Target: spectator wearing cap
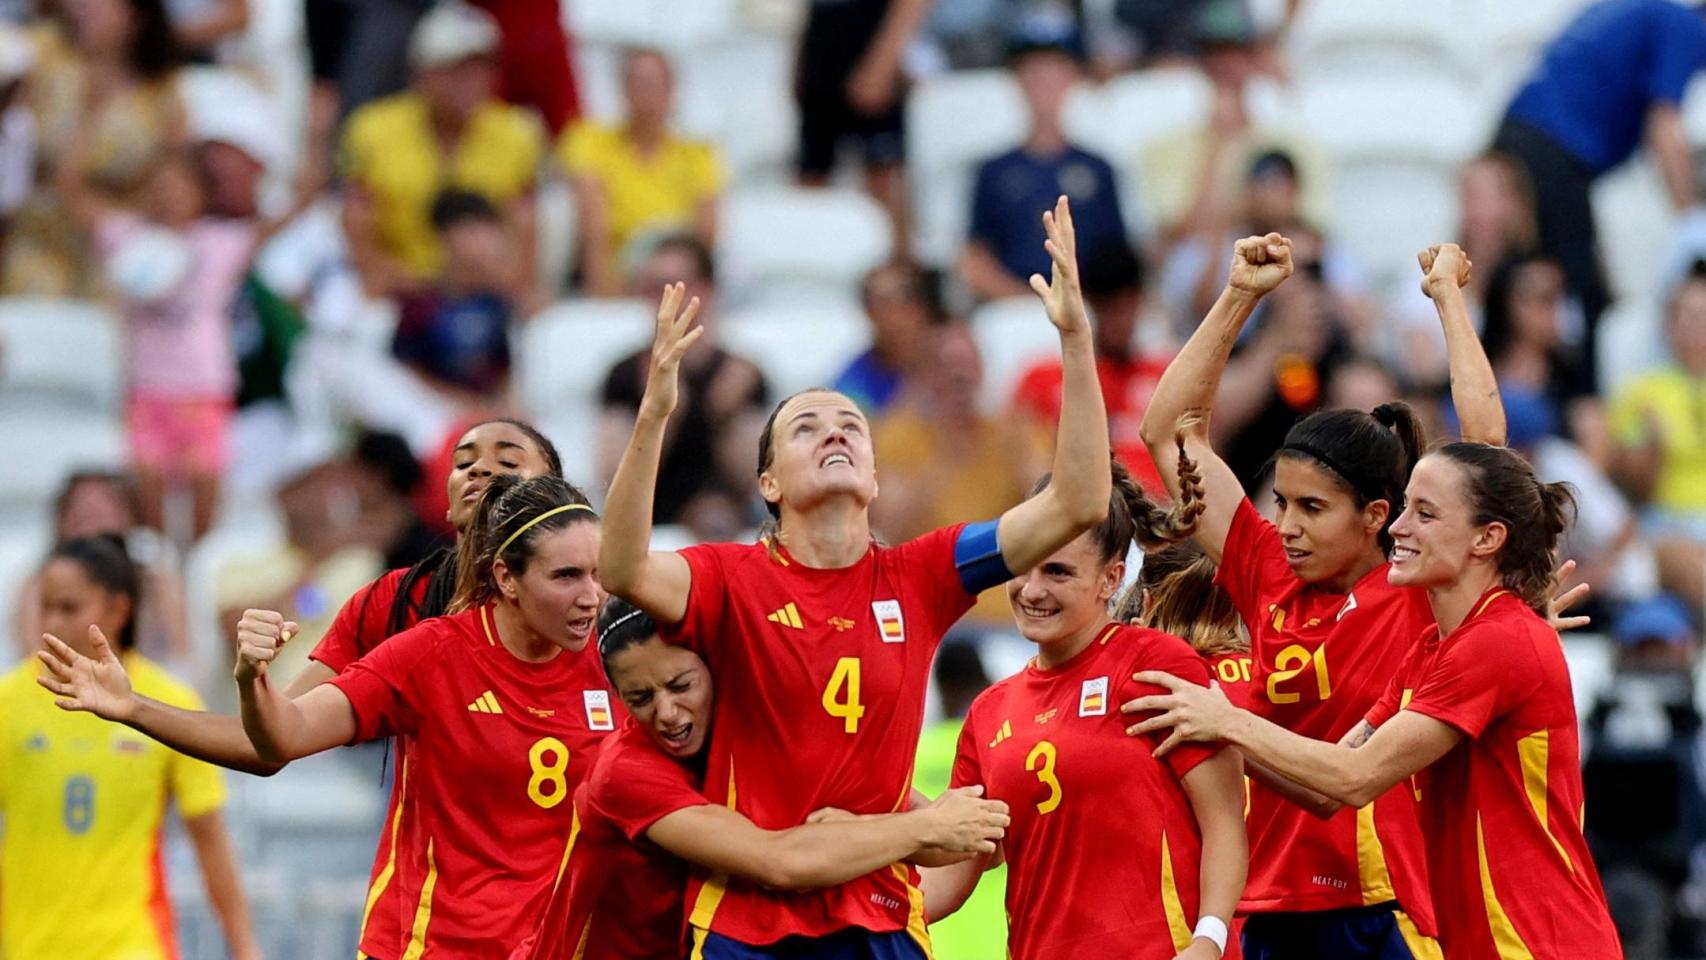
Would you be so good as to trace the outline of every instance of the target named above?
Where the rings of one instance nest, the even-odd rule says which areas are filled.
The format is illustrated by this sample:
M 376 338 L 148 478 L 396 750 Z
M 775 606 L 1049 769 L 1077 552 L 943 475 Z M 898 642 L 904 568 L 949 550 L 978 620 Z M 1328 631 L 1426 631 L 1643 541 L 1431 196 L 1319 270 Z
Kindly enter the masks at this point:
M 1080 281 L 1093 328 L 1098 376 L 1108 413 L 1110 439 L 1114 453 L 1152 497 L 1166 499 L 1167 489 L 1138 430 L 1161 374 L 1172 356 L 1166 348 L 1165 320 L 1156 317 L 1144 324 L 1147 303 L 1143 265 L 1138 255 L 1122 238 L 1118 243 L 1083 249 Z M 1016 421 L 1026 433 L 1031 475 L 1039 476 L 1049 468 L 1058 421 L 1062 408 L 1063 370 L 1058 356 L 1038 361 L 1021 375 L 1010 404 Z
M 875 268 L 864 278 L 860 296 L 872 333 L 872 347 L 851 362 L 833 381 L 832 387 L 855 401 L 873 419 L 889 409 L 899 395 L 903 383 L 927 356 L 926 341 L 929 328 L 942 320 L 941 310 L 925 273 L 911 262 L 895 261 Z
M 625 54 L 622 71 L 626 118 L 620 125 L 584 119 L 569 130 L 558 144 L 557 157 L 573 183 L 580 234 L 581 282 L 586 292 L 599 296 L 618 296 L 626 289 L 627 265 L 646 244 L 665 234 L 687 232 L 706 245 L 715 244 L 718 200 L 726 178 L 714 145 L 684 137 L 673 129 L 675 77 L 669 60 L 656 49 L 632 49 Z
M 496 98 L 498 30 L 489 14 L 455 0 L 434 6 L 419 22 L 410 41 L 411 89 L 368 104 L 350 116 L 341 152 L 346 187 L 343 210 L 351 256 L 369 294 L 384 297 L 437 276 L 446 257 L 431 224 L 431 206 L 442 189 L 454 188 L 480 194 L 501 211 L 516 240 L 515 263 L 533 277 L 535 235 L 533 190 L 545 146 L 538 120 L 522 109 L 504 104 Z
M 1666 321 L 1671 357 L 1664 365 L 1636 376 L 1612 399 L 1610 415 L 1613 447 L 1613 474 L 1636 501 L 1645 507 L 1644 525 L 1659 557 L 1661 584 L 1700 610 L 1706 585 L 1706 262 L 1698 262 L 1671 294 Z
M 1687 606 L 1674 596 L 1662 593 L 1626 605 L 1613 620 L 1611 633 L 1623 651 L 1625 659 L 1632 657 L 1650 665 L 1657 664 L 1686 668 L 1699 642 L 1699 636 Z
M 1119 205 L 1119 183 L 1108 161 L 1069 142 L 1062 123 L 1067 97 L 1082 78 L 1081 55 L 1074 37 L 1029 38 L 1016 42 L 1010 60 L 1029 111 L 1030 131 L 1025 142 L 1014 150 L 983 162 L 976 176 L 968 237 L 959 262 L 960 278 L 980 300 L 1026 295 L 1031 274 L 1048 275 L 1051 267 L 1040 217 L 1063 194 L 1069 197 L 1080 250 L 1092 250 L 1107 244 L 1126 242 L 1126 229 Z
M 1598 318 L 1610 299 L 1597 248 L 1597 229 L 1590 196 L 1592 183 L 1624 163 L 1644 144 L 1662 175 L 1673 208 L 1682 213 L 1696 206 L 1701 198 L 1692 152 L 1684 132 L 1680 103 L 1690 80 L 1706 63 L 1706 18 L 1698 7 L 1664 0 L 1606 0 L 1588 7 L 1546 48 L 1532 74 L 1515 95 L 1495 136 L 1493 145 L 1525 167 L 1535 192 L 1541 250 L 1562 264 L 1571 288 L 1580 298 L 1587 320 L 1585 351 L 1593 357 Z M 1592 363 L 1580 369 L 1586 390 L 1595 387 Z

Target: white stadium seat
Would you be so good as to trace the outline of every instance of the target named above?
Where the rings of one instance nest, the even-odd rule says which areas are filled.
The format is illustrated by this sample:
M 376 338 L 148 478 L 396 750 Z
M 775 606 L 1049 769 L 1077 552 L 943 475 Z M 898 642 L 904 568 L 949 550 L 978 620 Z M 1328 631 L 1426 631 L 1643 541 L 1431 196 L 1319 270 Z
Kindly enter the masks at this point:
M 725 348 L 758 364 L 769 384 L 773 397 L 777 399 L 811 387 L 827 386 L 850 361 L 870 346 L 868 321 L 856 302 L 804 298 L 795 303 L 771 301 L 719 317 L 718 337 Z
M 1660 289 L 1667 254 L 1672 250 L 1674 215 L 1661 175 L 1652 163 L 1637 160 L 1612 171 L 1594 184 L 1592 198 L 1598 232 L 1598 242 L 1613 297 L 1644 297 Z
M 1006 408 L 1019 378 L 1033 362 L 1059 354 L 1059 336 L 1047 317 L 1042 303 L 1032 295 L 1002 299 L 986 304 L 972 314 L 971 323 L 982 356 L 984 376 L 982 391 L 983 408 L 988 411 L 999 411 Z
M 728 37 L 740 27 L 739 0 L 695 0 L 685 3 L 674 0 L 567 0 L 563 4 L 563 16 L 570 36 L 579 42 L 656 47 L 684 51 Z
M 562 290 L 566 287 L 577 253 L 577 218 L 573 193 L 566 182 L 559 178 L 552 177 L 543 180 L 536 194 L 536 204 L 538 219 L 538 252 L 540 279 L 546 290 L 554 292 Z
M 0 343 L 4 344 L 0 368 L 0 407 L 42 410 L 71 408 L 90 411 L 115 412 L 123 378 L 120 321 L 101 305 L 89 301 L 34 298 L 0 298 Z
M 1455 2 L 1426 4 L 1385 4 L 1354 0 L 1312 0 L 1303 7 L 1285 39 L 1291 65 L 1300 77 L 1363 76 L 1400 70 L 1448 75 L 1456 66 L 1453 36 L 1454 19 L 1446 12 Z M 1457 6 L 1464 6 L 1463 0 L 1455 0 Z
M 973 70 L 931 77 L 914 88 L 907 102 L 908 171 L 914 218 L 915 253 L 922 262 L 943 267 L 952 262 L 963 243 L 970 211 L 976 168 L 982 161 L 1016 147 L 1026 134 L 1026 110 L 1013 76 L 1004 70 Z
M 606 374 L 620 359 L 649 344 L 655 328 L 656 306 L 637 300 L 572 300 L 552 305 L 535 316 L 520 330 L 514 349 L 518 371 L 519 393 L 524 407 L 565 456 L 564 472 L 574 483 L 590 484 L 593 476 L 600 394 Z
M 1213 91 L 1201 71 L 1185 68 L 1164 68 L 1124 74 L 1098 86 L 1081 86 L 1068 102 L 1064 123 L 1073 141 L 1098 154 L 1119 169 L 1127 167 L 1149 146 L 1160 139 L 1199 128 L 1208 117 Z
M 123 428 L 117 417 L 58 410 L 14 410 L 0 414 L 0 436 L 11 451 L 27 451 L 29 456 L 17 455 L 0 460 L 0 524 L 36 520 L 46 509 L 66 475 L 78 469 L 122 470 L 128 460 Z
M 1664 337 L 1661 303 L 1651 300 L 1631 298 L 1617 301 L 1601 315 L 1595 362 L 1601 396 L 1610 400 L 1635 376 L 1665 362 L 1669 352 Z
M 1491 136 L 1485 117 L 1465 89 L 1449 79 L 1384 75 L 1375 80 L 1322 80 L 1301 84 L 1297 96 L 1297 119 L 1306 133 L 1339 161 L 1373 159 L 1384 160 L 1427 161 L 1455 165 L 1472 156 Z
M 862 191 L 840 188 L 764 187 L 731 191 L 724 202 L 718 248 L 719 271 L 724 289 L 734 300 L 771 286 L 800 286 L 853 297 L 865 273 L 889 259 L 894 249 L 892 224 L 882 206 Z

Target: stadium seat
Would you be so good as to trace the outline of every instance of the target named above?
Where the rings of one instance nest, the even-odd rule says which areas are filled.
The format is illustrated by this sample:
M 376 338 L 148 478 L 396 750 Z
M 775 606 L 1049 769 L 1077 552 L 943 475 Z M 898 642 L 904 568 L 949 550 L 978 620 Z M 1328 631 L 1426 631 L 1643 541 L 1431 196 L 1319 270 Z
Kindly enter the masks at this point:
M 11 625 L 18 623 L 15 606 L 21 584 L 34 575 L 51 545 L 52 540 L 48 514 L 44 511 L 35 517 L 21 518 L 21 522 L 7 525 L 0 533 L 0 623 Z M 19 647 L 0 640 L 0 655 L 10 662 L 16 659 Z M 12 637 L 13 641 L 34 639 Z
M 1199 70 L 1185 68 L 1163 68 L 1123 74 L 1098 87 L 1081 86 L 1068 102 L 1064 122 L 1072 140 L 1121 168 L 1130 164 L 1150 145 L 1161 138 L 1198 128 L 1208 117 L 1212 93 L 1209 82 Z
M 28 451 L 30 455 L 7 457 L 0 465 L 0 525 L 40 521 L 65 476 L 79 469 L 122 469 L 128 459 L 122 426 L 116 418 L 87 412 L 28 410 L 0 412 L 0 434 L 15 451 Z
M 553 294 L 566 289 L 578 252 L 577 245 L 576 213 L 573 192 L 565 181 L 557 177 L 550 177 L 543 180 L 536 194 L 538 217 L 538 252 L 540 279 L 545 289 Z
M 1663 281 L 1662 272 L 1672 247 L 1674 216 L 1661 175 L 1652 163 L 1639 161 L 1626 164 L 1603 177 L 1595 184 L 1592 192 L 1599 246 L 1613 297 L 1641 297 L 1659 289 Z
M 565 475 L 576 484 L 588 485 L 594 481 L 599 397 L 607 371 L 619 360 L 649 343 L 655 326 L 655 306 L 636 300 L 585 300 L 566 301 L 550 306 L 530 320 L 517 335 L 515 345 L 518 391 L 524 408 L 563 454 Z
M 228 626 L 220 624 L 216 592 L 220 572 L 234 559 L 256 556 L 281 545 L 285 539 L 284 522 L 276 504 L 268 502 L 242 512 L 227 515 L 186 553 L 184 564 L 185 605 L 194 662 L 208 671 L 208 675 L 189 678 L 202 692 L 215 695 L 210 710 L 234 707 L 236 695 L 229 678 L 232 644 Z
M 1491 137 L 1485 116 L 1467 90 L 1452 81 L 1429 76 L 1382 74 L 1379 79 L 1326 79 L 1300 84 L 1297 95 L 1297 120 L 1306 132 L 1338 161 L 1377 160 L 1431 161 L 1454 166 L 1473 155 Z
M 891 221 L 880 205 L 863 191 L 840 188 L 769 187 L 731 191 L 723 206 L 718 252 L 721 281 L 726 295 L 735 301 L 769 284 L 784 283 L 820 289 L 832 295 L 853 296 L 864 274 L 889 259 L 894 247 Z
M 1630 298 L 1617 301 L 1601 315 L 1595 360 L 1601 396 L 1610 400 L 1635 376 L 1665 362 L 1668 356 L 1663 329 L 1662 305 L 1654 301 Z
M 1372 4 L 1359 0 L 1312 0 L 1303 7 L 1285 39 L 1289 62 L 1300 77 L 1356 77 L 1402 70 L 1449 76 L 1457 66 L 1453 46 L 1451 17 L 1443 15 L 1439 4 Z
M 564 0 L 563 13 L 568 34 L 578 42 L 656 47 L 679 51 L 687 51 L 729 36 L 740 26 L 739 0 L 695 0 L 691 3 L 681 3 L 670 0 Z
M 123 378 L 120 321 L 101 305 L 88 301 L 32 298 L 0 298 L 0 342 L 3 346 L 3 357 L 0 361 L 0 409 L 60 410 L 69 409 L 107 413 L 115 412 Z
M 931 77 L 914 88 L 907 101 L 908 173 L 914 213 L 915 254 L 921 261 L 934 266 L 951 265 L 963 243 L 972 200 L 972 189 L 978 163 L 1018 145 L 1026 133 L 1026 114 L 1021 95 L 1010 73 L 1003 70 L 972 70 Z
M 828 385 L 854 357 L 869 347 L 868 321 L 856 302 L 803 299 L 792 303 L 774 301 L 727 314 L 719 319 L 718 337 L 725 348 L 756 363 L 765 375 L 775 399 L 812 387 Z
M 1500 115 L 1519 85 L 1534 68 L 1542 51 L 1591 0 L 1525 0 L 1519 3 L 1470 3 L 1461 13 L 1461 29 L 1453 31 L 1465 74 L 1475 77 L 1490 110 Z
M 1419 275 L 1416 257 L 1419 250 L 1452 238 L 1456 229 L 1457 189 L 1454 167 L 1439 164 L 1396 161 L 1342 162 L 1335 167 L 1332 208 L 1340 212 L 1330 237 L 1350 252 L 1365 271 L 1368 284 L 1375 289 L 1393 289 L 1396 284 L 1413 283 Z
M 1019 378 L 1032 363 L 1059 354 L 1059 338 L 1040 301 L 1036 297 L 1022 296 L 994 301 L 979 308 L 971 315 L 971 325 L 982 355 L 984 380 L 982 390 L 983 407 L 988 411 L 1000 411 L 1008 405 Z

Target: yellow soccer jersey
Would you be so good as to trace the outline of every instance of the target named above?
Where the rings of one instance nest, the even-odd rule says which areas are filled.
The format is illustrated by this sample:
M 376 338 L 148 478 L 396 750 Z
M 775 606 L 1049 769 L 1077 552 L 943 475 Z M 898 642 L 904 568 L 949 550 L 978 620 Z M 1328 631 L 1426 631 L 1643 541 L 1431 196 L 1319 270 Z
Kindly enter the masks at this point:
M 39 667 L 32 659 L 0 678 L 0 920 L 0 956 L 8 960 L 42 960 L 74 956 L 118 960 L 171 960 L 177 953 L 162 863 L 162 822 L 169 796 L 182 817 L 191 818 L 217 810 L 224 802 L 224 786 L 216 768 L 174 752 L 128 728 L 85 713 L 67 713 L 53 705 L 53 696 L 35 682 Z M 126 654 L 125 665 L 136 692 L 176 707 L 203 709 L 196 693 L 138 654 Z

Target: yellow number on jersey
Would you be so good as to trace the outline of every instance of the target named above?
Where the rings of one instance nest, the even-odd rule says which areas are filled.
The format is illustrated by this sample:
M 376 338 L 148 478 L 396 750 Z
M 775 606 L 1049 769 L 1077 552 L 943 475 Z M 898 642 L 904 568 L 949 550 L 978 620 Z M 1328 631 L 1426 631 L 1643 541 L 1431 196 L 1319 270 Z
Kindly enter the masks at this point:
M 560 804 L 567 796 L 566 775 L 570 757 L 569 749 L 558 738 L 546 737 L 534 742 L 529 751 L 529 759 L 532 775 L 528 784 L 528 797 L 541 808 L 551 809 Z
M 1247 657 L 1223 659 L 1215 666 L 1220 682 L 1229 684 L 1243 682 L 1248 683 L 1251 678 L 1251 660 Z
M 861 663 L 858 657 L 843 657 L 838 660 L 822 696 L 822 704 L 828 715 L 844 719 L 844 731 L 849 734 L 856 733 L 865 709 L 860 701 Z M 845 686 L 845 700 L 838 698 Z
M 1280 693 L 1277 686 L 1301 673 L 1313 661 L 1319 699 L 1323 701 L 1331 697 L 1331 687 L 1324 644 L 1313 652 L 1300 644 L 1293 644 L 1281 650 L 1275 658 L 1274 672 L 1268 676 L 1267 692 L 1270 702 L 1276 704 L 1287 704 L 1299 702 L 1300 693 Z
M 1050 741 L 1039 741 L 1026 758 L 1026 770 L 1035 772 L 1040 783 L 1048 787 L 1050 792 L 1047 798 L 1037 804 L 1038 814 L 1048 814 L 1059 806 L 1062 794 L 1062 788 L 1055 774 L 1055 766 L 1057 755 L 1055 746 Z

